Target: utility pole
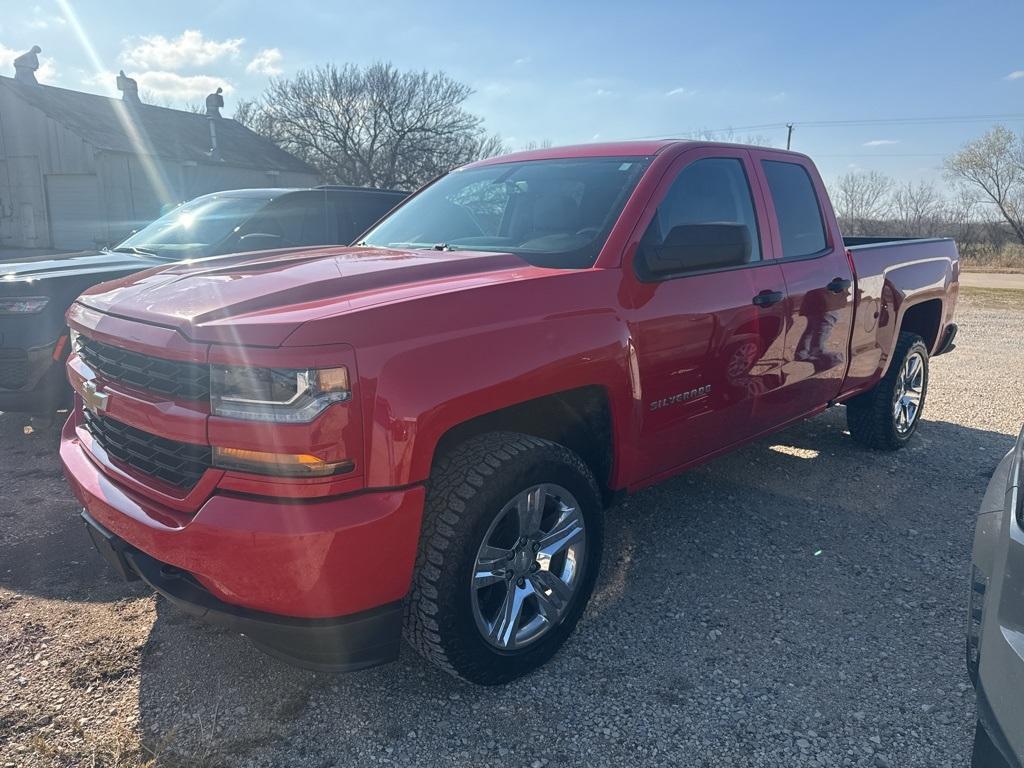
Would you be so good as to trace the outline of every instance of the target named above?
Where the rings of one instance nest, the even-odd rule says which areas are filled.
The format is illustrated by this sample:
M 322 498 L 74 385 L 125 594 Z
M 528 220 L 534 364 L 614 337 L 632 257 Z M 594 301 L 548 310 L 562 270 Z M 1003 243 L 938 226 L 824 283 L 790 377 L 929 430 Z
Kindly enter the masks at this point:
M 794 123 L 787 123 L 786 126 L 788 130 L 787 137 L 787 141 L 786 148 L 788 151 L 791 147 L 791 141 L 794 127 Z

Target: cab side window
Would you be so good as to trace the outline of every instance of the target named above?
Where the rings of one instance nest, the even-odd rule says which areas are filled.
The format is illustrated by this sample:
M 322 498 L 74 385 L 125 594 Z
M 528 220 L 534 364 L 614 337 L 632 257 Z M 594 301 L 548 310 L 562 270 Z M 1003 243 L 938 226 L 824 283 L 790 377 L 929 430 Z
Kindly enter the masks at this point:
M 817 196 L 811 179 L 805 168 L 800 164 L 778 161 L 763 161 L 763 167 L 774 205 L 782 244 L 783 258 L 796 258 L 814 255 L 826 250 L 826 236 Z
M 287 194 L 272 202 L 244 226 L 244 234 L 255 233 L 265 234 L 278 240 L 277 247 L 289 247 L 328 244 L 326 224 L 326 201 L 323 193 L 309 192 Z
M 642 280 L 656 280 L 696 273 L 737 267 L 756 262 L 762 258 L 754 205 L 750 185 L 741 160 L 737 158 L 708 158 L 695 161 L 681 171 L 657 210 L 641 241 L 637 262 L 637 270 Z

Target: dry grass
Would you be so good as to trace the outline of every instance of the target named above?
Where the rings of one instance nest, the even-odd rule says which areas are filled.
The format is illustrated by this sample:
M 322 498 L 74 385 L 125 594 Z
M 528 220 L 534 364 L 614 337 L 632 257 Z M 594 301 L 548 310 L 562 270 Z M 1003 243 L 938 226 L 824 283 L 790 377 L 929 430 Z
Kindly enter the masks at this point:
M 1024 245 L 1016 244 L 1007 244 L 999 247 L 989 244 L 960 244 L 958 248 L 962 259 L 961 266 L 964 271 L 993 272 L 1012 272 L 1017 273 L 1024 272 Z
M 1011 289 L 968 287 L 961 285 L 959 295 L 961 299 L 970 302 L 972 306 L 977 306 L 986 308 L 1024 310 L 1024 291 Z

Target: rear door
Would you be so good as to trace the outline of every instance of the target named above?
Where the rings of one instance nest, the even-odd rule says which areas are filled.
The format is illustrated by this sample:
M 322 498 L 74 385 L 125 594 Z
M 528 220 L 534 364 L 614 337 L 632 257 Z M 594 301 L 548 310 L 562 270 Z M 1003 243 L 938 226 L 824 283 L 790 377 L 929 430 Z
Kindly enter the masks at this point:
M 638 380 L 634 385 L 640 416 L 638 477 L 650 477 L 692 462 L 757 432 L 750 419 L 757 399 L 778 385 L 783 343 L 785 286 L 780 267 L 771 259 L 767 221 L 747 150 L 710 147 L 686 152 L 664 178 L 637 231 L 643 233 L 636 246 L 630 286 L 630 320 Z M 724 227 L 743 228 L 750 244 L 739 261 L 710 268 L 699 264 L 714 259 L 710 254 L 695 253 L 696 266 L 670 274 L 651 275 L 650 263 L 676 227 L 689 228 L 690 234 L 704 226 L 709 234 Z
M 782 386 L 764 402 L 781 422 L 813 411 L 838 395 L 847 370 L 854 309 L 854 274 L 819 175 L 809 160 L 798 156 L 757 150 L 752 152 L 768 201 L 775 250 L 784 275 L 788 296 L 784 370 Z

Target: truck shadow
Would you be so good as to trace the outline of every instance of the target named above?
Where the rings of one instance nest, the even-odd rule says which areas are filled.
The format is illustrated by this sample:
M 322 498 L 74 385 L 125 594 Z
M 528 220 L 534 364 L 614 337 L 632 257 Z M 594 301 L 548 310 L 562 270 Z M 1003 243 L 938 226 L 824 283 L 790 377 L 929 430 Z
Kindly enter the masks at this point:
M 712 755 L 743 750 L 771 761 L 789 761 L 794 729 L 854 738 L 915 732 L 919 737 L 889 751 L 895 765 L 923 765 L 950 761 L 948 741 L 968 745 L 973 722 L 962 662 L 962 626 L 973 517 L 991 472 L 1014 439 L 1004 434 L 926 420 L 913 444 L 897 454 L 871 453 L 851 442 L 839 408 L 632 497 L 610 510 L 603 573 L 591 606 L 571 641 L 542 671 L 501 689 L 468 686 L 434 669 L 406 648 L 396 664 L 342 677 L 296 670 L 256 651 L 242 638 L 200 625 L 158 600 L 157 617 L 142 658 L 138 726 L 146 743 L 187 757 L 229 763 L 287 764 L 302 758 L 313 764 L 360 764 L 373 754 L 403 765 L 419 761 L 416 744 L 449 745 L 437 761 L 455 764 L 529 763 L 542 756 L 552 765 L 586 764 L 592 748 L 611 764 L 656 758 L 649 749 L 670 736 L 680 744 L 694 737 L 709 757 L 694 757 L 693 765 L 715 765 Z M 937 675 L 948 683 L 941 692 L 921 690 Z M 753 734 L 777 733 L 778 743 L 754 743 Z M 836 747 L 835 764 L 842 763 L 847 746 Z M 588 738 L 560 738 L 562 733 L 588 733 Z

